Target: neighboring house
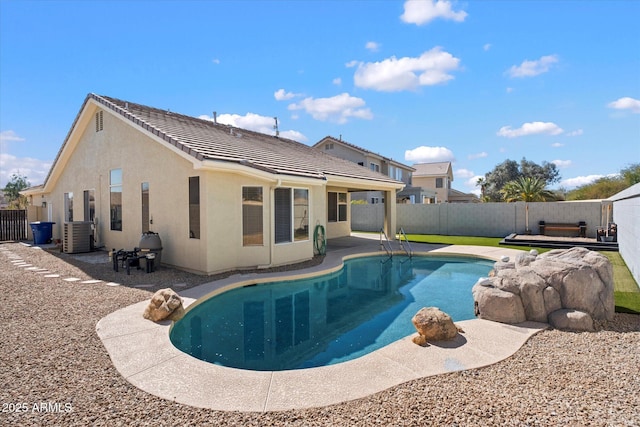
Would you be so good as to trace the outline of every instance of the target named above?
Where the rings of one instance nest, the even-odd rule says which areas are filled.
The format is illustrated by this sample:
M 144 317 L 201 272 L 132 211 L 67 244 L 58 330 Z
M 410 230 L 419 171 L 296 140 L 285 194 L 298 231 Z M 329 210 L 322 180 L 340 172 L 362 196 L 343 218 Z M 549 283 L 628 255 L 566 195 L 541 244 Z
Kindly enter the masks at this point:
M 411 186 L 413 168 L 365 149 L 330 136 L 326 136 L 312 147 L 323 151 L 328 154 L 342 159 L 350 161 L 375 172 L 379 172 L 391 178 L 402 182 L 407 186 Z M 352 200 L 363 200 L 370 204 L 384 203 L 384 195 L 378 191 L 368 191 L 366 192 L 358 192 L 352 194 Z M 399 198 L 398 202 L 402 202 Z
M 413 185 L 421 188 L 424 192 L 421 202 L 416 200 L 416 203 L 447 203 L 475 202 L 479 201 L 475 195 L 460 192 L 451 188 L 451 184 L 454 180 L 451 162 L 437 162 L 433 163 L 428 163 L 414 164 Z
M 163 110 L 90 93 L 86 98 L 62 146 L 42 187 L 24 191 L 33 204 L 46 204 L 48 220 L 54 222 L 53 237 L 60 238 L 66 221 L 94 221 L 96 246 L 131 249 L 139 244 L 142 232 L 158 232 L 162 241 L 162 263 L 203 274 L 209 274 L 233 269 L 276 266 L 308 260 L 314 256 L 314 231 L 317 225 L 325 226 L 327 239 L 351 234 L 349 193 L 356 191 L 380 191 L 387 195 L 385 227 L 390 236 L 395 229 L 395 193 L 405 186 L 403 182 L 291 140 L 240 129 Z

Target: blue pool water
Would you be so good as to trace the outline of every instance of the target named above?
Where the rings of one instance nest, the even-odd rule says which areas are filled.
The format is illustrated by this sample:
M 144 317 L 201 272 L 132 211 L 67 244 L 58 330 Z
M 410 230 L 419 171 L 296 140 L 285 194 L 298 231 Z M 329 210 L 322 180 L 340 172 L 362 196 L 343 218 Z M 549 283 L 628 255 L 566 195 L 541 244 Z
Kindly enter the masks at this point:
M 225 292 L 201 303 L 187 312 L 184 318 L 175 323 L 170 333 L 170 339 L 177 348 L 201 360 L 229 367 L 256 370 L 286 370 L 330 365 L 353 359 L 374 351 L 415 332 L 411 319 L 420 308 L 434 306 L 449 314 L 455 322 L 474 318 L 474 306 L 471 289 L 479 277 L 486 276 L 494 262 L 472 258 L 422 256 L 412 258 L 396 256 L 392 258 L 374 256 L 347 260 L 340 271 L 330 274 L 309 279 L 250 285 Z

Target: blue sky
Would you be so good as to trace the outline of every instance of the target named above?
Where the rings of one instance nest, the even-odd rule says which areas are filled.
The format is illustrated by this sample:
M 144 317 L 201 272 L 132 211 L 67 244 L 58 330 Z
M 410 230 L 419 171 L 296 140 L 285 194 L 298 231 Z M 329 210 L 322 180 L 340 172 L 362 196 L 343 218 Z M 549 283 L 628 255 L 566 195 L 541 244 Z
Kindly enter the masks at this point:
M 292 1 L 0 1 L 0 186 L 4 186 L 12 173 L 21 172 L 33 185 L 42 183 L 84 99 L 89 91 L 198 117 L 210 117 L 217 111 L 218 121 L 273 134 L 274 117 L 278 118 L 280 134 L 310 145 L 330 135 L 409 165 L 420 162 L 453 161 L 454 189 L 476 191 L 475 181 L 506 159 L 556 162 L 565 188 L 570 189 L 640 161 L 640 1 Z

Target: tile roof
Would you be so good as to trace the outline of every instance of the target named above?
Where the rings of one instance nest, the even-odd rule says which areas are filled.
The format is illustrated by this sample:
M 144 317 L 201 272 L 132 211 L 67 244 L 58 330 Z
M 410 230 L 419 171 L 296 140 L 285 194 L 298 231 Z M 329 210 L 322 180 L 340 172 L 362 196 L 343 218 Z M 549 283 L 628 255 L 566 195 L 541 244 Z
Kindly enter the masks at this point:
M 413 165 L 415 171 L 413 175 L 414 177 L 427 176 L 443 176 L 447 175 L 451 167 L 451 162 L 434 162 L 432 163 L 419 163 Z
M 271 173 L 323 179 L 330 175 L 348 178 L 365 179 L 385 183 L 403 184 L 398 181 L 350 162 L 326 154 L 322 151 L 295 141 L 217 123 L 110 97 L 89 94 L 88 98 L 113 111 L 199 160 L 213 160 L 231 162 Z

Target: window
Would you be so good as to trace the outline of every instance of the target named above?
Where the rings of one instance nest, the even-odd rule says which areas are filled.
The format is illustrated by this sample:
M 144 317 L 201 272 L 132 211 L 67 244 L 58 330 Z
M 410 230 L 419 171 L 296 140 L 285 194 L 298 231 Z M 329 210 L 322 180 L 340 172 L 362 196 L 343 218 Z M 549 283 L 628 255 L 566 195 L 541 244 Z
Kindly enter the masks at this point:
M 149 232 L 150 220 L 149 194 L 149 183 L 144 181 L 141 185 L 141 197 L 142 219 L 142 223 L 141 225 L 142 233 L 146 233 Z
M 123 190 L 122 169 L 114 169 L 110 171 L 110 229 L 116 231 L 122 231 L 122 192 Z
M 95 116 L 96 132 L 102 131 L 103 129 L 103 111 L 98 111 Z
M 364 162 L 358 162 L 357 164 L 360 166 L 365 166 Z
M 332 150 L 334 148 L 334 144 L 332 143 L 327 143 L 325 146 L 325 150 Z
M 95 218 L 95 190 L 85 190 L 83 194 L 84 204 L 84 220 L 93 222 Z
M 436 178 L 436 188 L 443 188 L 443 178 Z
M 189 177 L 189 238 L 200 239 L 200 192 L 199 177 Z
M 65 222 L 72 222 L 73 220 L 73 192 L 64 193 L 64 195 L 65 219 L 64 217 Z
M 275 351 L 278 355 L 310 339 L 310 299 L 309 290 L 282 297 L 275 300 L 275 319 L 278 324 L 275 335 Z
M 275 243 L 283 243 L 292 242 L 292 236 L 294 241 L 303 241 L 309 239 L 309 220 L 308 216 L 309 196 L 307 189 L 277 188 L 274 193 L 275 199 Z
M 375 172 L 380 172 L 380 166 L 378 164 L 370 163 L 370 170 L 374 171 Z
M 328 195 L 328 222 L 340 222 L 347 221 L 347 193 L 329 192 Z
M 291 213 L 292 209 L 291 200 L 291 188 L 277 188 L 274 193 L 275 203 L 275 243 L 291 242 Z
M 263 245 L 263 187 L 242 187 L 242 213 L 243 235 L 243 246 Z
M 399 168 L 395 168 L 395 179 L 399 181 L 402 181 L 403 179 L 403 170 Z
M 295 241 L 300 241 L 309 240 L 309 226 L 308 215 L 309 197 L 307 189 L 294 189 L 294 237 Z

